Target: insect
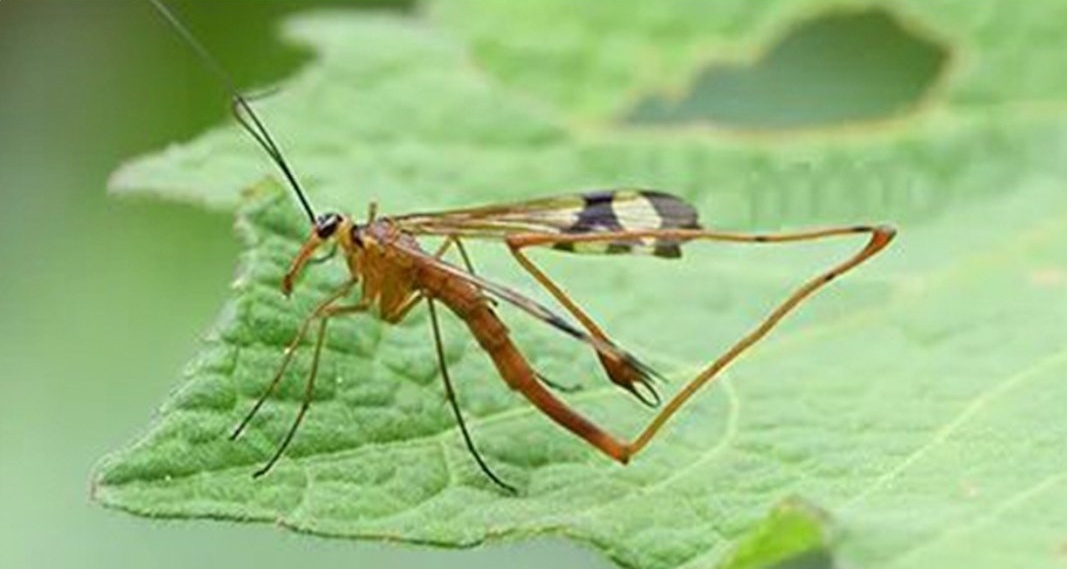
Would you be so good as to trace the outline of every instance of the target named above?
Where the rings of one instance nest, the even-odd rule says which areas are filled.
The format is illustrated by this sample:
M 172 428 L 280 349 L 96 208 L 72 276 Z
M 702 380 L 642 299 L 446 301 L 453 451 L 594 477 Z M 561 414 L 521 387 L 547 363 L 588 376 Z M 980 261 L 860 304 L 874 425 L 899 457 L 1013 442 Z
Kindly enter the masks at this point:
M 288 297 L 300 276 L 323 248 L 336 247 L 347 266 L 349 278 L 307 316 L 291 341 L 271 382 L 232 433 L 233 440 L 240 436 L 282 380 L 299 346 L 313 333 L 311 361 L 301 406 L 274 453 L 253 476 L 263 476 L 282 457 L 310 408 L 324 337 L 333 318 L 369 314 L 391 324 L 399 322 L 423 303 L 428 310 L 436 354 L 446 397 L 468 450 L 486 476 L 502 488 L 514 492 L 515 488 L 500 478 L 481 456 L 465 423 L 446 364 L 437 309 L 441 304 L 463 321 L 504 382 L 560 426 L 623 465 L 644 449 L 686 402 L 816 291 L 886 248 L 896 231 L 886 225 L 862 225 L 777 233 L 744 233 L 703 228 L 693 207 L 676 196 L 652 189 L 616 189 L 438 212 L 392 216 L 378 215 L 373 202 L 363 222 L 341 213 L 316 213 L 274 138 L 223 69 L 160 0 L 150 0 L 228 89 L 235 118 L 280 170 L 309 221 L 310 233 L 283 277 L 280 290 Z M 760 244 L 798 242 L 856 235 L 867 236 L 866 244 L 847 259 L 802 284 L 755 326 L 662 405 L 648 425 L 631 441 L 620 439 L 567 405 L 553 393 L 554 384 L 537 372 L 509 337 L 508 330 L 494 309 L 497 302 L 508 303 L 593 350 L 608 379 L 652 408 L 662 403 L 653 382 L 657 374 L 638 358 L 618 345 L 525 253 L 530 248 L 549 248 L 573 254 L 647 254 L 670 259 L 681 257 L 683 246 L 695 240 Z M 569 320 L 527 296 L 475 274 L 463 242 L 470 239 L 502 240 L 516 261 L 569 314 Z M 428 235 L 444 238 L 436 251 L 426 251 L 417 239 Z M 449 263 L 444 256 L 455 249 L 462 264 Z

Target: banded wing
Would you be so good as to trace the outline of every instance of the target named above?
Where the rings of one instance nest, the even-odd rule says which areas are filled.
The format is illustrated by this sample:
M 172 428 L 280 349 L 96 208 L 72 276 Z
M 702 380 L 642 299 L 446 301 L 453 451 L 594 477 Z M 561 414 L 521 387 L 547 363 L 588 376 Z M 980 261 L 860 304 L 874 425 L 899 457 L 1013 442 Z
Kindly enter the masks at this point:
M 403 230 L 413 234 L 502 239 L 509 235 L 528 233 L 573 234 L 664 229 L 700 229 L 696 210 L 689 204 L 674 195 L 654 190 L 636 189 L 612 189 L 514 203 L 400 216 L 391 219 Z M 681 239 L 635 238 L 610 242 L 556 243 L 551 248 L 576 253 L 599 254 L 648 254 L 668 258 L 681 257 Z

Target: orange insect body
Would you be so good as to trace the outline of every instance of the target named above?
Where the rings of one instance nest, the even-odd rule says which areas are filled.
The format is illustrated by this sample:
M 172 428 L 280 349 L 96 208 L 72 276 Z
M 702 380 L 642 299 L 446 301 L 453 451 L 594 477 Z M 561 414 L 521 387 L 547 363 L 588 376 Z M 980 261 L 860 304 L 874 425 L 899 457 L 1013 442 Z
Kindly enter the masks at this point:
M 485 474 L 502 487 L 515 490 L 495 475 L 477 451 L 460 411 L 445 361 L 435 304 L 439 301 L 465 322 L 472 335 L 492 360 L 501 378 L 551 419 L 622 464 L 644 448 L 682 405 L 814 292 L 884 249 L 896 233 L 888 226 L 850 226 L 781 233 L 749 234 L 702 228 L 693 207 L 680 198 L 658 190 L 622 188 L 441 212 L 378 218 L 373 203 L 364 225 L 336 212 L 316 216 L 294 174 L 271 135 L 217 63 L 158 0 L 151 0 L 230 90 L 236 118 L 283 173 L 313 227 L 281 283 L 282 292 L 290 295 L 296 280 L 324 244 L 342 250 L 351 278 L 328 297 L 309 315 L 290 344 L 272 381 L 230 436 L 239 436 L 276 388 L 313 323 L 319 323 L 304 398 L 295 419 L 271 458 L 254 475 L 263 475 L 281 457 L 309 409 L 328 321 L 340 315 L 370 312 L 385 322 L 396 323 L 423 301 L 429 310 L 440 370 L 446 394 L 467 447 Z M 547 388 L 554 386 L 532 367 L 508 336 L 508 329 L 492 309 L 496 301 L 505 301 L 594 350 L 608 378 L 649 406 L 658 406 L 661 400 L 653 385 L 655 371 L 615 344 L 567 294 L 522 251 L 530 247 L 546 247 L 572 254 L 649 254 L 668 259 L 680 259 L 683 245 L 694 240 L 760 244 L 808 241 L 866 234 L 866 245 L 847 259 L 802 284 L 750 332 L 738 340 L 674 395 L 631 442 L 619 440 L 566 405 Z M 578 322 L 578 326 L 527 296 L 475 275 L 462 239 L 493 239 L 505 242 L 516 261 Z M 443 236 L 443 245 L 433 255 L 420 248 L 417 236 Z M 458 248 L 466 269 L 445 262 L 443 256 L 453 247 Z M 355 304 L 342 304 L 358 284 L 362 292 Z
M 422 250 L 414 236 L 404 229 L 406 223 L 426 233 L 426 225 L 410 222 L 425 216 L 373 219 L 365 225 L 356 225 L 346 216 L 331 213 L 318 218 L 312 232 L 283 279 L 283 290 L 288 294 L 295 279 L 318 248 L 332 240 L 343 252 L 353 279 L 325 301 L 311 318 L 328 318 L 336 314 L 374 309 L 383 321 L 398 323 L 421 299 L 429 302 L 439 352 L 440 341 L 433 301 L 440 301 L 467 324 L 473 336 L 493 361 L 501 377 L 550 418 L 612 458 L 624 464 L 649 443 L 666 421 L 697 391 L 750 346 L 767 334 L 782 318 L 810 294 L 883 249 L 892 239 L 896 231 L 886 226 L 859 226 L 777 234 L 742 234 L 701 229 L 694 215 L 685 228 L 560 234 L 534 233 L 508 233 L 505 239 L 516 259 L 585 327 L 589 334 L 577 329 L 531 299 L 474 276 L 440 260 L 451 245 L 462 245 L 458 237 L 450 232 L 438 254 L 431 255 Z M 580 308 L 520 251 L 527 246 L 568 244 L 571 252 L 579 243 L 628 241 L 638 247 L 644 239 L 653 239 L 662 250 L 663 242 L 676 243 L 703 240 L 761 243 L 801 241 L 856 234 L 870 235 L 866 246 L 847 260 L 803 284 L 749 334 L 745 336 L 686 385 L 632 442 L 622 442 L 566 405 L 546 389 L 544 380 L 509 339 L 507 329 L 494 312 L 488 290 L 574 337 L 590 344 L 597 351 L 608 377 L 652 406 L 660 401 L 648 380 L 648 371 L 634 357 L 616 347 Z M 685 204 L 669 194 L 627 191 L 587 193 L 584 207 L 606 196 L 619 195 L 628 200 L 637 195 Z M 454 227 L 482 208 L 435 214 L 445 226 Z M 334 307 L 333 302 L 347 294 L 357 281 L 363 284 L 359 303 L 349 307 Z M 534 208 L 521 204 L 497 209 L 494 216 L 506 212 L 528 221 L 536 216 L 522 210 Z M 497 478 L 479 457 L 455 407 L 468 446 L 486 473 L 501 485 L 510 488 Z M 650 402 L 634 388 L 640 382 L 656 398 Z M 453 394 L 443 359 L 438 353 L 450 400 Z M 480 232 L 492 220 L 476 217 Z M 282 447 L 287 444 L 306 407 L 306 403 Z M 280 455 L 280 450 L 262 471 L 268 468 Z M 553 203 L 565 201 L 560 198 L 536 203 Z
M 511 388 L 518 391 L 555 421 L 577 434 L 620 462 L 628 462 L 629 450 L 598 427 L 565 405 L 543 386 L 536 373 L 509 337 L 507 327 L 492 310 L 493 300 L 468 280 L 459 279 L 438 260 L 422 251 L 414 237 L 400 230 L 388 220 L 373 221 L 362 227 L 356 225 L 347 217 L 341 217 L 334 237 L 344 253 L 353 280 L 362 282 L 361 302 L 371 308 L 377 305 L 379 317 L 386 322 L 397 323 L 420 299 L 439 300 L 466 323 L 475 339 L 492 360 L 499 374 Z M 295 259 L 284 282 L 291 283 L 313 252 L 325 242 L 314 230 L 307 242 Z M 607 359 L 621 366 L 622 360 Z

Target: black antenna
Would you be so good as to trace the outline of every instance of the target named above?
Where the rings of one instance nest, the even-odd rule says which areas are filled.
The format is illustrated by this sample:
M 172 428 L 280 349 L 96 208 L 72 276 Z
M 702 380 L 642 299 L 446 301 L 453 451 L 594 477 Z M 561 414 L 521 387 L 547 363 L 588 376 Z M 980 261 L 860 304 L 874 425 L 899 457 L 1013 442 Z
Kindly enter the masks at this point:
M 247 99 L 238 91 L 233 81 L 218 62 L 164 4 L 159 0 L 149 0 L 197 54 L 207 68 L 213 72 L 229 92 L 232 99 L 232 110 L 236 119 L 264 150 L 285 176 L 312 224 L 316 224 L 316 217 L 305 194 L 296 177 L 271 135 L 249 104 Z

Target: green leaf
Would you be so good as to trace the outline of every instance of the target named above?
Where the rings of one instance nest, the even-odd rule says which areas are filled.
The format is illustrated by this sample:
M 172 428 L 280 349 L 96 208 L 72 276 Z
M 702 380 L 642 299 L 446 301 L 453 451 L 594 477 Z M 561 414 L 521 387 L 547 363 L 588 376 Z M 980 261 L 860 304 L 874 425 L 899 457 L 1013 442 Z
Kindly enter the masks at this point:
M 604 186 L 638 185 L 675 191 L 695 204 L 709 225 L 747 229 L 886 221 L 899 225 L 901 236 L 887 253 L 832 285 L 689 404 L 630 466 L 616 465 L 557 427 L 505 387 L 459 321 L 446 321 L 447 357 L 477 443 L 495 469 L 522 492 L 505 496 L 482 476 L 465 450 L 442 395 L 425 312 L 417 310 L 398 327 L 354 317 L 331 327 L 310 417 L 275 470 L 258 481 L 250 477 L 285 433 L 301 398 L 308 349 L 243 439 L 230 443 L 226 435 L 269 381 L 301 319 L 344 273 L 338 265 L 316 267 L 289 302 L 276 291 L 281 275 L 307 229 L 292 199 L 274 184 L 256 184 L 270 172 L 263 156 L 232 126 L 123 167 L 112 181 L 116 192 L 147 192 L 239 210 L 239 230 L 246 247 L 232 300 L 148 433 L 98 466 L 93 495 L 104 504 L 143 515 L 266 521 L 317 534 L 462 546 L 546 534 L 565 535 L 593 545 L 627 568 L 709 567 L 728 559 L 772 560 L 794 533 L 772 540 L 775 503 L 800 495 L 831 515 L 842 536 L 831 544 L 833 560 L 864 567 L 1051 567 L 1061 563 L 1067 510 L 1067 426 L 1060 409 L 1067 394 L 1067 135 L 1064 8 L 1059 2 L 893 2 L 905 26 L 949 44 L 954 65 L 922 111 L 881 125 L 751 138 L 700 127 L 643 128 L 613 124 L 635 98 L 676 91 L 701 74 L 708 53 L 730 57 L 773 42 L 774 35 L 815 14 L 826 2 L 634 2 L 630 4 L 466 1 L 432 4 L 429 21 L 335 13 L 295 18 L 286 28 L 288 38 L 312 46 L 318 55 L 275 96 L 258 104 L 321 210 L 337 208 L 360 216 L 370 199 L 395 213 L 509 200 Z M 684 260 L 536 256 L 619 342 L 669 374 L 671 392 L 753 325 L 798 282 L 845 256 L 857 243 L 768 247 L 689 245 Z M 586 350 L 506 309 L 502 314 L 531 363 L 555 381 L 581 388 L 566 399 L 617 434 L 634 434 L 652 415 L 605 380 Z M 537 294 L 496 245 L 472 249 L 480 272 Z
M 831 537 L 825 514 L 813 506 L 799 499 L 787 499 L 775 507 L 766 519 L 749 531 L 748 535 L 741 539 L 728 559 L 721 565 L 721 569 L 755 569 L 767 567 L 778 569 L 794 568 L 829 569 L 833 567 L 833 559 L 828 553 Z

